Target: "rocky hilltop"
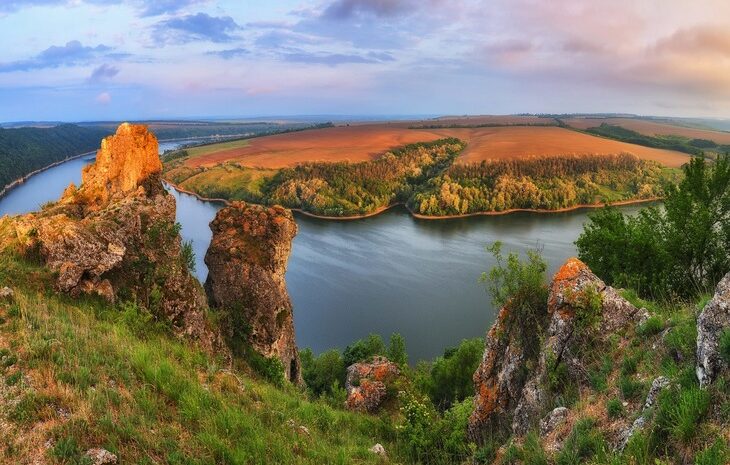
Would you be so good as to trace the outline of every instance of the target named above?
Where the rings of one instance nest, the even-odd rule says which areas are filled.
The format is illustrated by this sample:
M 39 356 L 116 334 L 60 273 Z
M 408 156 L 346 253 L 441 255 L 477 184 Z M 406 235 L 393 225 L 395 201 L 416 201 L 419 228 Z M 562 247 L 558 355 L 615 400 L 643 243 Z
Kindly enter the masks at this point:
M 205 286 L 211 305 L 224 311 L 230 318 L 229 338 L 244 338 L 256 352 L 268 358 L 276 358 L 282 362 L 286 379 L 296 383 L 302 383 L 301 365 L 295 340 L 292 305 L 286 289 L 285 276 L 292 241 L 298 230 L 291 211 L 277 206 L 269 208 L 238 202 L 234 202 L 219 211 L 210 226 L 213 232 L 213 237 L 205 258 L 209 273 Z
M 118 127 L 116 134 L 103 140 L 95 163 L 84 168 L 82 185 L 77 188 L 72 184 L 57 203 L 45 207 L 38 212 L 14 218 L 10 222 L 11 233 L 4 236 L 4 244 L 15 243 L 28 254 L 36 254 L 57 276 L 56 287 L 60 291 L 74 295 L 83 293 L 99 295 L 111 303 L 120 298 L 137 302 L 158 317 L 168 321 L 177 334 L 193 338 L 209 349 L 220 346 L 218 338 L 205 320 L 206 300 L 202 287 L 192 275 L 183 256 L 182 243 L 175 217 L 176 207 L 174 197 L 165 191 L 160 178 L 161 166 L 156 138 L 146 127 L 125 123 Z
M 538 351 L 528 351 L 518 334 L 524 323 L 509 306 L 502 309 L 497 320 L 488 333 L 482 362 L 474 375 L 475 395 L 473 412 L 469 420 L 469 436 L 478 443 L 493 433 L 500 431 L 520 437 L 537 427 L 542 418 L 546 430 L 558 420 L 550 417 L 554 392 L 551 392 L 551 381 L 560 370 L 565 370 L 565 374 L 580 385 L 588 385 L 588 370 L 585 364 L 585 347 L 600 344 L 602 339 L 638 323 L 647 317 L 646 310 L 637 308 L 619 295 L 614 288 L 607 286 L 578 259 L 568 259 L 555 275 L 550 286 L 546 312 L 540 316 L 539 326 L 545 336 L 533 335 Z M 554 413 L 561 418 L 564 412 Z

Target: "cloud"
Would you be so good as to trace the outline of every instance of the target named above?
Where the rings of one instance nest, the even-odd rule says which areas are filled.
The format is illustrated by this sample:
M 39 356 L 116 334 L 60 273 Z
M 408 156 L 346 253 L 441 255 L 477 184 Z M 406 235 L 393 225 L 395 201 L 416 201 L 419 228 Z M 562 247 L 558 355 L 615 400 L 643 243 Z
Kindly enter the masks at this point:
M 15 12 L 30 7 L 72 5 L 86 4 L 95 5 L 128 5 L 138 10 L 141 17 L 159 16 L 165 14 L 174 14 L 190 6 L 207 2 L 209 0 L 2 0 L 0 3 L 0 12 L 7 13 Z
M 111 102 L 112 98 L 110 94 L 107 92 L 103 92 L 99 94 L 95 97 L 95 102 L 101 105 L 107 105 Z
M 208 41 L 218 43 L 232 42 L 237 38 L 233 34 L 242 28 L 229 16 L 214 17 L 202 12 L 194 15 L 188 15 L 158 22 L 154 28 L 153 37 L 159 45 L 172 44 L 182 44 L 197 41 Z
M 730 31 L 726 28 L 711 26 L 699 26 L 697 27 L 681 29 L 666 37 L 660 40 L 652 47 L 652 51 L 657 54 L 694 55 L 698 54 L 705 55 L 716 55 L 721 58 L 728 58 L 730 55 Z
M 334 53 L 314 53 L 302 51 L 293 51 L 280 54 L 284 61 L 312 64 L 322 64 L 331 66 L 335 66 L 343 64 L 368 64 L 379 63 L 385 61 L 392 61 L 395 59 L 388 54 L 383 54 L 377 53 L 365 55 Z
M 369 15 L 381 18 L 393 17 L 412 12 L 414 8 L 417 8 L 420 2 L 409 0 L 336 0 L 329 5 L 322 13 L 323 18 L 340 20 L 362 15 Z
M 207 52 L 207 55 L 211 55 L 220 57 L 227 60 L 239 57 L 244 56 L 250 55 L 251 52 L 247 49 L 243 48 L 235 48 L 233 49 L 229 49 L 217 51 L 211 51 Z
M 32 58 L 12 62 L 0 63 L 0 73 L 7 72 L 35 70 L 33 69 L 55 68 L 89 63 L 95 59 L 102 57 L 117 57 L 122 55 L 109 53 L 112 49 L 111 47 L 101 44 L 95 47 L 84 46 L 78 40 L 68 42 L 65 46 L 51 46 Z
M 92 73 L 87 80 L 90 82 L 95 83 L 110 79 L 114 77 L 118 74 L 120 70 L 115 66 L 107 64 L 102 64 L 102 65 L 94 69 Z

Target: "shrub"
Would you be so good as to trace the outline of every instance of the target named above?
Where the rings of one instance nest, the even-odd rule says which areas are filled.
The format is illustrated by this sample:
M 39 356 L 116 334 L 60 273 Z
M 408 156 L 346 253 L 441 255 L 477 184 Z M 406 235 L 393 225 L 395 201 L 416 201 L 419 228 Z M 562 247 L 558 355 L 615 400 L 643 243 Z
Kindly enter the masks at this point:
M 442 410 L 446 410 L 453 404 L 461 401 L 474 394 L 473 375 L 481 361 L 484 345 L 482 338 L 475 338 L 462 341 L 458 347 L 446 349 L 443 356 L 436 359 L 431 366 L 429 374 L 426 380 L 422 381 L 423 387 L 436 407 Z
M 405 339 L 400 333 L 392 333 L 390 339 L 387 354 L 388 359 L 393 362 L 402 367 L 407 366 L 408 362 L 408 355 L 407 355 Z
M 346 371 L 342 356 L 338 350 L 334 349 L 324 352 L 318 356 L 314 356 L 311 349 L 307 348 L 301 352 L 300 356 L 302 365 L 302 375 L 309 390 L 316 396 L 327 395 L 331 395 L 337 392 L 337 388 L 344 386 Z
M 195 273 L 196 267 L 195 254 L 192 241 L 184 241 L 182 244 L 181 255 L 182 261 L 185 268 L 191 273 Z
M 624 415 L 625 412 L 622 401 L 618 399 L 609 399 L 606 404 L 607 414 L 610 419 L 615 419 Z
M 369 359 L 376 355 L 386 355 L 387 351 L 382 339 L 378 334 L 371 334 L 367 337 L 359 340 L 347 346 L 343 353 L 343 359 L 345 367 L 348 367 L 355 363 L 361 362 Z
M 429 402 L 425 399 L 413 393 L 406 391 L 399 392 L 400 408 L 403 419 L 401 423 L 396 427 L 399 439 L 405 446 L 408 455 L 416 459 L 429 457 L 429 453 L 433 446 L 433 423 L 435 415 Z

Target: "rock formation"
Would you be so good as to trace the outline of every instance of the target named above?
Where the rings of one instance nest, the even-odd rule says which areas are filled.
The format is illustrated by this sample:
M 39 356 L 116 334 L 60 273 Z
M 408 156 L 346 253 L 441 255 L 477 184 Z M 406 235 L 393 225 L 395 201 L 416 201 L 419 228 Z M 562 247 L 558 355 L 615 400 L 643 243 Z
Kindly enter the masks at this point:
M 290 211 L 278 206 L 268 208 L 234 201 L 230 206 L 220 210 L 210 226 L 214 235 L 205 258 L 209 273 L 205 286 L 211 305 L 225 311 L 229 316 L 233 325 L 231 336 L 242 335 L 256 352 L 268 358 L 276 357 L 282 362 L 287 379 L 297 384 L 302 382 L 301 365 L 295 340 L 292 307 L 286 288 L 285 275 L 292 240 L 297 232 L 297 226 Z
M 730 330 L 730 272 L 718 284 L 714 296 L 705 306 L 698 318 L 697 325 L 697 360 L 696 373 L 701 386 L 706 386 L 711 383 L 722 369 L 727 368 L 727 363 L 722 360 L 719 353 L 719 342 L 721 334 L 725 331 Z
M 26 252 L 39 256 L 50 269 L 58 273 L 56 285 L 59 290 L 74 295 L 81 293 L 97 294 L 111 302 L 121 296 L 126 300 L 133 300 L 159 317 L 168 320 L 176 333 L 196 339 L 209 350 L 218 345 L 217 338 L 208 326 L 205 318 L 206 300 L 201 286 L 190 273 L 182 255 L 182 246 L 175 218 L 175 200 L 164 188 L 160 179 L 161 168 L 156 137 L 144 127 L 124 123 L 114 135 L 104 139 L 95 163 L 84 169 L 82 185 L 77 189 L 73 184 L 66 191 L 60 201 L 38 212 L 14 218 L 10 221 L 15 240 Z
M 530 360 L 513 336 L 519 329 L 510 317 L 510 309 L 503 309 L 487 336 L 483 359 L 474 376 L 475 392 L 474 409 L 469 422 L 469 436 L 476 441 L 480 441 L 496 429 L 504 430 L 511 421 L 511 432 L 519 437 L 535 426 L 547 407 L 548 395 L 545 390 L 547 376 L 559 363 L 564 363 L 572 379 L 584 382 L 586 370 L 582 366 L 578 353 L 583 341 L 581 325 L 585 324 L 585 318 L 595 317 L 597 327 L 589 330 L 593 332 L 592 336 L 599 338 L 618 329 L 633 325 L 643 317 L 644 310 L 639 310 L 620 296 L 616 290 L 608 286 L 590 271 L 580 260 L 573 258 L 567 261 L 554 276 L 550 286 L 546 316 L 547 331 L 537 360 Z M 592 311 L 585 308 L 591 305 L 597 306 Z
M 347 368 L 346 384 L 345 386 L 347 394 L 346 406 L 349 410 L 374 413 L 386 398 L 388 385 L 400 375 L 400 371 L 397 365 L 384 357 L 374 357 L 372 361 L 354 364 Z

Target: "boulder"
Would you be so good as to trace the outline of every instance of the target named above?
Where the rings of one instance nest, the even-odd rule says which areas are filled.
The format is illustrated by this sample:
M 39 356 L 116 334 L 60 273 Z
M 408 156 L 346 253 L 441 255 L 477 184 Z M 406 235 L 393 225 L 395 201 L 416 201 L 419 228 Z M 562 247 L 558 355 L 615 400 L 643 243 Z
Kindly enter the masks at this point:
M 565 422 L 568 417 L 569 411 L 566 407 L 557 407 L 550 412 L 546 417 L 541 420 L 540 425 L 540 436 L 546 436 L 553 432 L 558 426 Z
M 0 300 L 9 301 L 13 301 L 14 299 L 14 290 L 9 287 L 5 286 L 5 287 L 0 288 Z
M 116 455 L 104 449 L 99 448 L 95 448 L 87 451 L 85 455 L 89 462 L 94 465 L 115 465 L 118 463 L 118 459 Z
M 625 448 L 632 437 L 646 426 L 647 421 L 647 414 L 650 408 L 653 406 L 662 390 L 668 387 L 670 383 L 666 377 L 660 376 L 653 380 L 652 385 L 646 399 L 640 416 L 633 422 L 631 426 L 620 434 L 617 448 L 620 452 Z
M 384 448 L 380 443 L 376 443 L 374 446 L 369 449 L 370 452 L 383 458 L 388 457 Z
M 277 206 L 270 208 L 238 202 L 233 202 L 228 206 L 220 210 L 210 225 L 213 235 L 210 246 L 205 257 L 209 272 L 205 287 L 211 305 L 225 311 L 236 327 L 231 330 L 246 337 L 248 343 L 257 352 L 267 358 L 277 357 L 282 363 L 288 380 L 297 384 L 302 383 L 301 365 L 295 339 L 292 305 L 286 288 L 285 275 L 292 241 L 298 230 L 291 211 Z
M 727 368 L 727 362 L 723 361 L 719 353 L 719 340 L 723 332 L 730 329 L 730 272 L 718 283 L 714 296 L 705 306 L 697 319 L 697 357 L 696 374 L 701 386 L 706 386 L 713 382 L 719 372 Z
M 368 412 L 375 412 L 386 398 L 388 385 L 394 381 L 401 374 L 398 366 L 384 357 L 379 356 L 368 362 L 357 363 L 348 367 L 345 386 L 347 394 L 346 408 L 353 411 Z

